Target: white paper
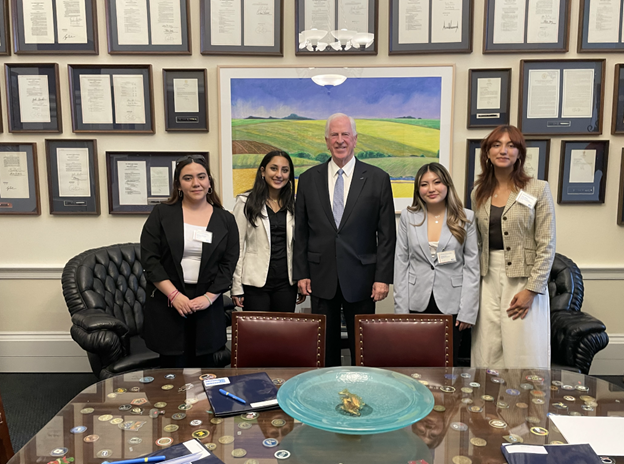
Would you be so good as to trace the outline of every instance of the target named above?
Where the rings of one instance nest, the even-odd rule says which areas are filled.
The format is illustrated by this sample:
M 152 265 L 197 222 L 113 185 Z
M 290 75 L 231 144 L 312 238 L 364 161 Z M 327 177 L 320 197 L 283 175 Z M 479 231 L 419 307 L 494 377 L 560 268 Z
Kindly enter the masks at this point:
M 538 173 L 539 161 L 539 147 L 526 147 L 526 157 L 524 167 L 526 174 L 530 177 L 537 178 Z
M 51 122 L 48 82 L 48 75 L 18 75 L 19 102 L 20 108 L 20 121 L 23 123 L 47 123 Z
M 198 80 L 194 78 L 173 78 L 174 100 L 174 109 L 175 113 L 195 113 L 199 112 L 199 101 Z
M 58 41 L 59 44 L 86 44 L 88 40 L 86 13 L 84 0 L 56 0 L 56 6 Z
M 338 15 L 337 19 L 338 29 L 345 29 L 360 32 L 368 32 L 369 28 L 369 20 L 368 16 L 369 8 L 369 4 L 368 0 L 341 0 L 338 4 Z
M 150 6 L 151 42 L 154 45 L 182 45 L 182 30 L 180 2 L 177 0 L 150 0 Z
M 526 0 L 497 0 L 494 4 L 494 19 L 493 44 L 505 44 L 524 43 L 524 28 L 525 22 Z
M 147 205 L 146 161 L 117 161 L 118 176 L 119 196 L 119 203 L 121 206 L 126 205 Z
M 512 454 L 516 453 L 531 454 L 549 454 L 544 446 L 534 445 L 523 445 L 515 444 L 512 446 L 506 446 L 505 448 L 508 453 Z M 506 445 L 508 444 L 503 444 Z
M 211 0 L 210 6 L 211 26 L 211 44 L 223 46 L 241 46 L 241 0 Z
M 0 152 L 0 198 L 29 198 L 29 186 L 27 164 L 27 156 L 26 152 Z
M 499 109 L 501 106 L 501 78 L 477 78 L 477 110 L 488 109 Z
M 147 17 L 147 7 L 146 0 L 116 0 L 117 37 L 119 45 L 149 45 Z
M 305 20 L 305 30 L 316 29 L 330 31 L 335 29 L 335 0 L 309 0 L 305 2 L 304 10 Z
M 150 176 L 151 196 L 169 196 L 170 192 L 169 169 L 166 167 L 150 167 Z
M 619 23 L 621 15 L 621 0 L 592 0 L 589 4 L 588 33 L 588 43 L 614 43 L 618 42 L 619 30 Z
M 244 5 L 244 46 L 274 46 L 274 37 L 275 33 L 274 26 L 274 0 L 245 0 Z
M 82 121 L 85 124 L 113 124 L 112 99 L 111 88 L 109 75 L 102 75 L 82 74 L 80 77 L 81 97 Z
M 560 0 L 529 0 L 529 5 L 527 27 L 527 43 L 558 43 L 559 23 Z
M 565 69 L 563 76 L 563 85 L 562 118 L 591 118 L 593 114 L 594 69 Z
M 57 155 L 58 185 L 60 197 L 90 197 L 91 193 L 90 184 L 89 161 L 89 153 L 88 148 L 57 148 Z
M 118 124 L 145 124 L 146 120 L 145 115 L 145 106 L 143 80 L 143 75 L 127 75 L 113 75 L 113 85 L 115 101 L 115 122 Z
M 423 43 L 429 43 L 429 0 L 399 0 L 398 25 L 398 44 Z
M 593 183 L 595 174 L 596 150 L 590 149 L 592 150 L 571 150 L 571 155 L 569 175 L 569 183 Z
M 527 118 L 557 118 L 559 114 L 559 92 L 560 70 L 555 69 L 551 70 L 536 69 L 534 70 L 529 70 L 529 79 L 527 101 Z
M 432 4 L 432 17 L 431 28 L 432 37 L 431 39 L 432 43 L 460 43 L 462 40 L 462 16 L 463 0 L 435 0 Z
M 559 415 L 549 415 L 550 420 L 556 425 L 569 444 L 583 444 L 588 443 L 598 455 L 605 456 L 624 456 L 624 440 L 621 439 L 624 435 L 624 417 L 569 416 Z
M 54 30 L 52 0 L 23 0 L 24 39 L 26 44 L 52 44 L 55 42 L 54 37 Z

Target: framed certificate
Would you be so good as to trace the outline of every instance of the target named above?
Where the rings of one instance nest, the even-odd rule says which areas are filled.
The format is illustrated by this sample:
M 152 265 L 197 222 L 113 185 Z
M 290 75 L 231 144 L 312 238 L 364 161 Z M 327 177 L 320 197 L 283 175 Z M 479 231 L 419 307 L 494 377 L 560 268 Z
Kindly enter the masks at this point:
M 0 0 L 0 55 L 10 55 L 11 49 L 9 41 L 9 15 L 8 0 Z
M 153 87 L 151 65 L 107 65 L 101 66 L 79 65 L 68 65 L 69 73 L 73 131 L 77 133 L 86 132 L 154 133 Z
M 98 171 L 96 140 L 58 139 L 47 139 L 45 143 L 46 149 L 50 214 L 65 215 L 100 215 Z
M 16 54 L 98 54 L 98 43 L 96 9 L 96 0 L 50 0 L 46 1 L 36 0 L 12 0 L 12 8 L 14 47 Z
M 609 141 L 593 140 L 595 141 L 562 141 L 560 161 L 558 197 L 558 204 L 579 204 L 604 203 L 605 194 Z
M 468 119 L 467 128 L 495 127 L 505 124 L 509 124 L 511 73 L 511 68 L 505 69 L 473 69 L 469 70 L 469 92 Z
M 203 155 L 208 163 L 209 159 L 209 152 L 106 152 L 109 214 L 149 214 L 155 205 L 167 200 L 171 193 L 176 162 L 181 157 L 188 155 Z
M 473 0 L 390 0 L 390 33 L 389 54 L 456 53 L 472 53 Z
M 58 64 L 5 64 L 7 91 L 9 126 L 9 132 L 62 132 L 61 109 L 58 73 Z
M 602 133 L 605 59 L 601 60 L 521 60 L 519 110 L 518 127 L 526 135 L 597 135 Z
M 207 94 L 207 77 L 206 69 L 163 69 L 163 76 L 165 111 L 165 126 L 167 131 L 208 131 Z
M 106 0 L 106 4 L 108 39 L 108 50 L 110 54 L 191 54 L 189 23 L 189 0 Z
M 624 7 L 624 0 L 581 0 L 581 4 L 577 50 L 579 52 L 621 52 L 624 48 L 624 36 L 622 31 Z
M 564 53 L 568 51 L 569 37 L 570 7 L 571 0 L 486 0 L 484 41 L 483 48 L 483 53 L 518 53 L 537 52 Z
M 621 160 L 620 170 L 621 168 L 620 177 L 619 194 L 617 214 L 617 225 L 624 225 L 624 150 L 623 148 Z
M 36 147 L 36 143 L 0 143 L 0 215 L 40 215 L 40 203 L 38 169 Z
M 201 53 L 205 55 L 245 55 L 268 56 L 283 56 L 283 0 L 256 0 L 252 1 L 236 0 L 219 1 L 211 0 L 200 0 L 201 41 Z
M 616 64 L 615 69 L 614 87 L 613 100 L 612 121 L 611 133 L 614 135 L 619 135 L 624 134 L 624 64 Z

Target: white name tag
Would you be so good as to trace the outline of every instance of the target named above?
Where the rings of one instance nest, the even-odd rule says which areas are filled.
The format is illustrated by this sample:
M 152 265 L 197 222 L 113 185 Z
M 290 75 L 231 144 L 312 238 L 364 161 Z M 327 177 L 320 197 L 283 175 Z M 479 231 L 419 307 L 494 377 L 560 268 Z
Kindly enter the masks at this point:
M 518 445 L 514 444 L 513 446 L 506 446 L 506 451 L 511 454 L 517 453 L 540 454 L 548 454 L 547 450 L 543 446 L 533 445 Z
M 212 243 L 212 238 L 213 234 L 209 231 L 205 231 L 195 230 L 194 232 L 193 239 L 200 242 L 207 243 Z
M 438 263 L 441 264 L 451 263 L 456 262 L 456 259 L 455 250 L 448 250 L 450 251 L 438 252 L 437 255 Z
M 222 377 L 224 378 L 208 379 L 207 379 L 203 381 L 204 387 L 209 387 L 217 385 L 225 385 L 230 384 L 230 381 L 228 377 Z
M 535 205 L 537 201 L 537 198 L 529 194 L 522 190 L 521 190 L 518 195 L 516 199 L 517 202 L 528 207 L 532 209 Z

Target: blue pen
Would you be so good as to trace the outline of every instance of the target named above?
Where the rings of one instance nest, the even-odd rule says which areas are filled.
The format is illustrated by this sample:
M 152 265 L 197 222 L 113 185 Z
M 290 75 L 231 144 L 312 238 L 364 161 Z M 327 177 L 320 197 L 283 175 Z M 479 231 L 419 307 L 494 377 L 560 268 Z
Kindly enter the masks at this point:
M 130 464 L 149 463 L 160 462 L 166 460 L 166 456 L 151 456 L 153 457 L 148 457 L 132 459 L 128 460 L 116 461 L 111 462 L 110 464 Z
M 219 391 L 222 395 L 230 397 L 235 400 L 243 404 L 247 404 L 245 400 L 234 395 L 222 389 L 219 389 Z

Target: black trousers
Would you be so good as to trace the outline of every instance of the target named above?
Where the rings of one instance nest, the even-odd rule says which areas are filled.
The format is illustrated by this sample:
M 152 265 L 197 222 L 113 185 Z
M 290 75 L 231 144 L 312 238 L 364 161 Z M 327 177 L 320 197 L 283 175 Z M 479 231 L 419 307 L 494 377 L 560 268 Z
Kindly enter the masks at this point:
M 312 314 L 322 314 L 326 316 L 326 338 L 325 361 L 326 367 L 337 366 L 341 366 L 341 308 L 344 313 L 348 337 L 348 343 L 351 354 L 351 365 L 355 365 L 355 344 L 356 336 L 354 328 L 354 318 L 356 314 L 375 314 L 375 302 L 370 298 L 357 302 L 350 303 L 345 300 L 338 282 L 336 294 L 332 299 L 322 299 L 312 295 L 311 299 L 312 307 Z
M 285 312 L 295 312 L 297 296 L 297 286 L 291 286 L 287 279 L 281 287 L 273 289 L 266 286 L 261 288 L 258 287 L 243 285 L 244 292 L 244 311 Z

